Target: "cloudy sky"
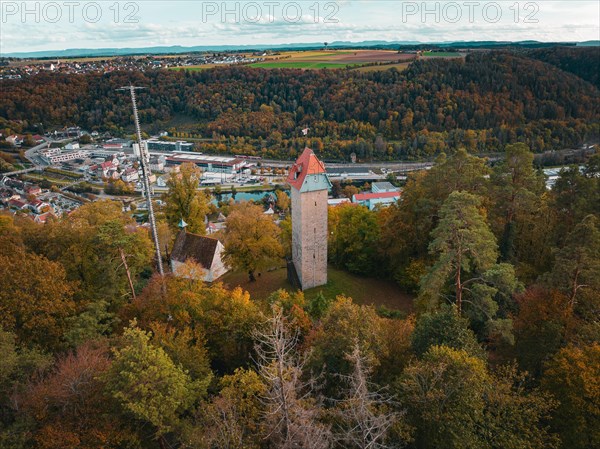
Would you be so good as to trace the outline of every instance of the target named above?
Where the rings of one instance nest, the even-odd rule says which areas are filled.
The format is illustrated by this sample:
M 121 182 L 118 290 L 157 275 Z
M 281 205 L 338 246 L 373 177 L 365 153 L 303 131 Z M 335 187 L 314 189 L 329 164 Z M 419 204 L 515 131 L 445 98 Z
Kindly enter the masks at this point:
M 171 0 L 109 1 L 62 0 L 29 2 L 0 0 L 0 53 L 5 54 L 15 52 L 83 48 L 218 45 L 230 44 L 239 45 L 378 40 L 434 42 L 468 40 L 510 40 L 577 41 L 600 39 L 600 4 L 597 0 L 585 1 L 463 1 L 416 2 L 389 0 L 287 1 L 283 0 L 229 1 Z

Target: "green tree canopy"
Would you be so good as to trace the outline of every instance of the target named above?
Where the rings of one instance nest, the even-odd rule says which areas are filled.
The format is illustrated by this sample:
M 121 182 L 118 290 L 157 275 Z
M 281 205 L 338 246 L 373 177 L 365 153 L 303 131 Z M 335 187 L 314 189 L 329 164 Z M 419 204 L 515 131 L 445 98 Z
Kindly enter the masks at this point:
M 174 363 L 162 348 L 154 346 L 150 341 L 151 335 L 135 327 L 129 327 L 124 332 L 120 346 L 114 349 L 114 360 L 105 378 L 108 391 L 120 404 L 124 411 L 140 421 L 151 424 L 156 429 L 156 435 L 160 436 L 174 429 L 179 423 L 180 415 L 191 407 L 195 401 L 205 393 L 207 384 L 203 382 L 193 382 L 188 373 Z
M 459 316 L 454 309 L 454 306 L 446 306 L 435 312 L 422 314 L 417 318 L 414 331 L 411 337 L 411 346 L 414 352 L 420 357 L 427 352 L 430 347 L 443 345 L 456 350 L 464 350 L 473 356 L 481 357 L 485 357 L 485 353 L 477 341 L 476 336 L 470 328 L 468 319 Z

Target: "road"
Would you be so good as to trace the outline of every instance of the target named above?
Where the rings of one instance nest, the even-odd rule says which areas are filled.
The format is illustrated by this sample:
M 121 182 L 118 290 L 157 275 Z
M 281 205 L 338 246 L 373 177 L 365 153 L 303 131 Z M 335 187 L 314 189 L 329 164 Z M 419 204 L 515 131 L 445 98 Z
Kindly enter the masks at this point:
M 434 166 L 432 162 L 393 162 L 350 163 L 324 163 L 328 173 L 340 173 L 344 172 L 353 173 L 366 173 L 370 171 L 385 169 L 396 172 L 405 172 L 424 169 Z M 261 166 L 277 168 L 289 168 L 295 161 L 286 161 L 266 159 L 261 159 Z
M 48 147 L 52 141 L 48 140 L 40 144 L 25 151 L 25 158 L 29 160 L 34 166 L 39 167 L 45 167 L 49 165 L 37 154 L 38 150 L 41 150 Z
M 86 175 L 85 177 L 74 181 L 61 187 L 60 188 L 61 191 L 64 191 L 73 186 L 79 184 L 83 182 L 89 182 L 90 178 Z

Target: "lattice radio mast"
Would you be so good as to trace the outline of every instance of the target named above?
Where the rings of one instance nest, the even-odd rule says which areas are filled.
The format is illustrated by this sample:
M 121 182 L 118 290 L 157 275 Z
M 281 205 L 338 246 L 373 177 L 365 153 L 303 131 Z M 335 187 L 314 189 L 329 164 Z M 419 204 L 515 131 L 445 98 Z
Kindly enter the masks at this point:
M 137 87 L 132 85 L 128 85 L 116 90 L 125 90 L 130 92 L 132 103 L 137 138 L 137 142 L 139 147 L 140 157 L 142 172 L 143 190 L 146 197 L 147 207 L 149 215 L 148 216 L 156 253 L 157 268 L 161 276 L 164 274 L 156 224 L 153 208 L 150 188 L 148 162 L 149 157 L 145 144 L 142 140 L 137 108 L 135 90 L 144 89 L 144 87 Z

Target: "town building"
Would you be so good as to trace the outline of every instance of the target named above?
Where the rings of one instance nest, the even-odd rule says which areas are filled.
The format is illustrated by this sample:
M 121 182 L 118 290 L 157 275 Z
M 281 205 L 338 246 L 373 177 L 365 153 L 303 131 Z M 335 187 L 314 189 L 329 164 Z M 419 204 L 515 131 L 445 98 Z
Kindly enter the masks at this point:
M 287 180 L 291 187 L 292 219 L 292 260 L 288 264 L 288 280 L 303 290 L 327 284 L 327 225 L 328 191 L 331 187 L 324 165 L 317 157 L 311 149 L 306 148 L 290 170 Z
M 167 157 L 167 163 L 176 165 L 180 165 L 186 162 L 194 163 L 195 164 L 204 171 L 210 172 L 227 173 L 232 174 L 237 173 L 248 165 L 248 162 L 240 158 L 232 157 L 203 155 L 202 153 L 180 153 Z
M 395 192 L 399 192 L 399 189 L 395 186 L 389 182 L 385 181 L 387 182 L 373 182 L 371 185 L 371 189 L 372 193 L 382 193 Z
M 162 157 L 158 157 L 160 158 L 151 158 L 148 166 L 151 171 L 156 172 L 163 172 L 165 167 L 166 158 Z
M 134 182 L 138 180 L 139 178 L 139 174 L 137 169 L 133 168 L 126 168 L 121 175 L 121 179 L 125 182 Z
M 83 159 L 88 158 L 89 152 L 85 150 L 62 151 L 58 148 L 49 148 L 41 151 L 39 153 L 43 160 L 52 165 L 77 159 Z
M 338 206 L 344 204 L 351 203 L 350 199 L 348 198 L 336 198 L 332 199 L 328 199 L 328 206 Z
M 216 238 L 189 233 L 185 231 L 185 223 L 183 223 L 182 228 L 177 237 L 174 244 L 170 259 L 171 263 L 171 269 L 175 276 L 190 277 L 208 282 L 212 282 L 218 279 L 228 271 L 228 267 L 224 263 L 222 259 L 224 248 L 223 244 Z M 196 273 L 189 272 L 185 267 L 186 261 L 192 261 L 198 264 L 202 267 L 202 272 Z
M 167 151 L 171 152 L 180 151 L 193 151 L 194 147 L 193 143 L 182 141 L 165 141 L 157 139 L 150 139 L 146 141 L 146 148 L 150 151 Z
M 353 195 L 352 202 L 358 204 L 365 206 L 371 210 L 373 210 L 377 207 L 387 207 L 392 204 L 396 202 L 400 199 L 401 194 L 398 188 L 396 191 L 380 192 L 360 193 Z

